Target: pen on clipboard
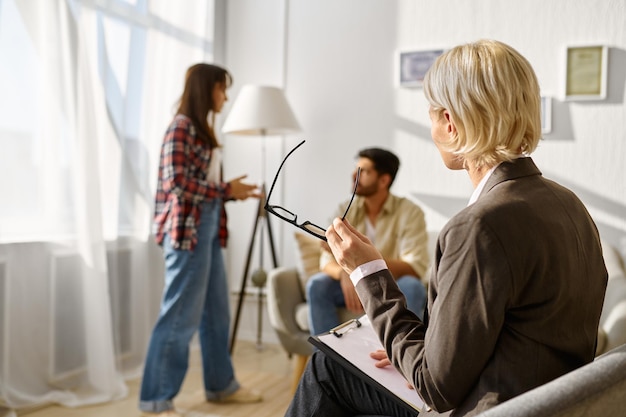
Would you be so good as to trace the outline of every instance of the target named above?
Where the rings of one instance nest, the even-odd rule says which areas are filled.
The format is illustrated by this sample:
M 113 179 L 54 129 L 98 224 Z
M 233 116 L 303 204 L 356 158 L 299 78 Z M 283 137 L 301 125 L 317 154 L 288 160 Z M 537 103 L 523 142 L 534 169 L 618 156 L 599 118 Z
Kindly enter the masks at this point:
M 343 323 L 336 327 L 333 328 L 328 332 L 339 338 L 349 331 L 355 328 L 361 327 L 361 322 L 357 319 L 356 318 L 347 321 Z

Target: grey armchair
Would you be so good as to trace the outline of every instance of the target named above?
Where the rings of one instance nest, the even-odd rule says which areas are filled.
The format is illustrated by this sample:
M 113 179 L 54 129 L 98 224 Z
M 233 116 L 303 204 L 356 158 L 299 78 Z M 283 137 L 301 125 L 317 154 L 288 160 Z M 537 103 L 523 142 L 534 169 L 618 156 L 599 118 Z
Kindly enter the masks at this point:
M 308 322 L 308 308 L 297 268 L 293 267 L 280 267 L 269 271 L 267 283 L 267 295 L 269 318 L 271 325 L 275 330 L 281 344 L 290 357 L 295 354 L 296 364 L 294 368 L 292 388 L 295 390 L 309 357 L 313 352 L 313 346 L 307 341 L 310 334 Z M 344 308 L 340 308 L 338 313 L 342 322 L 358 316 Z

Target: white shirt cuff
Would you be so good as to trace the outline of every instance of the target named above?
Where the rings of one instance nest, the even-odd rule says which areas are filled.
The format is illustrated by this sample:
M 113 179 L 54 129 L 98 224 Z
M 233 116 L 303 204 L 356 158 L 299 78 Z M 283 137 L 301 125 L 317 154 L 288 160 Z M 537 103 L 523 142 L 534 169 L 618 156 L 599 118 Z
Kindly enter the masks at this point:
M 354 286 L 364 277 L 383 270 L 388 269 L 386 262 L 382 259 L 377 259 L 359 266 L 350 274 L 350 278 Z

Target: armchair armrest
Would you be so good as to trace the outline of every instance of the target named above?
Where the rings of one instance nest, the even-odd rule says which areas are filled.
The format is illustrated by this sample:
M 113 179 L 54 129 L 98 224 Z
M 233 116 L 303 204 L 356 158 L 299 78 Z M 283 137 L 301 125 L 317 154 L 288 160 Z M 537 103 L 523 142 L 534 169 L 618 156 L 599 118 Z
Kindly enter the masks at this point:
M 296 268 L 280 267 L 270 271 L 268 275 L 267 288 L 267 301 L 270 324 L 274 329 L 284 349 L 290 354 L 296 354 L 306 356 L 312 355 L 313 348 L 308 341 L 309 332 L 301 330 L 296 322 L 295 317 L 296 307 L 305 302 L 304 297 Z

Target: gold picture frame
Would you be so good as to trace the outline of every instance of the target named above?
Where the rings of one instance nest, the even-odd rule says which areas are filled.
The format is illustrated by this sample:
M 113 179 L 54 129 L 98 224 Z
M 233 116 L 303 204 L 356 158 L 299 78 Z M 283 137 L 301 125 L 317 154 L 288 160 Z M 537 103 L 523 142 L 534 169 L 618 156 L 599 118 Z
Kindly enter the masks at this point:
M 601 45 L 594 45 L 592 46 L 582 46 L 568 47 L 566 50 L 566 69 L 565 92 L 565 99 L 570 101 L 585 100 L 603 100 L 607 98 L 608 47 Z

